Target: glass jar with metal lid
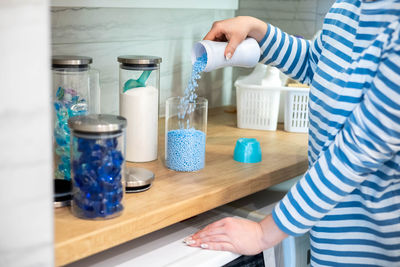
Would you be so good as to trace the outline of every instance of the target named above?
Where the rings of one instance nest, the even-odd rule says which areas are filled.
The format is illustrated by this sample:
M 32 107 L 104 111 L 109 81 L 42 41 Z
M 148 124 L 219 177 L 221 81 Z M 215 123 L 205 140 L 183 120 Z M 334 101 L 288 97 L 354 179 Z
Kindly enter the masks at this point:
M 72 213 L 79 218 L 90 219 L 106 219 L 115 217 L 121 214 L 123 209 L 122 201 L 124 192 L 125 158 L 125 137 L 126 119 L 120 116 L 100 114 L 91 114 L 89 115 L 76 116 L 68 120 L 68 124 L 71 129 L 71 152 L 72 174 Z
M 148 56 L 127 55 L 118 57 L 118 62 L 120 63 L 119 74 L 120 100 L 120 115 L 126 118 L 128 122 L 127 131 L 127 149 L 126 160 L 133 162 L 146 162 L 156 160 L 158 156 L 158 127 L 159 105 L 160 73 L 160 64 L 162 60 L 160 57 Z
M 53 147 L 54 153 L 54 175 L 56 179 L 71 180 L 70 167 L 70 131 L 67 124 L 69 118 L 77 115 L 81 115 L 91 113 L 99 113 L 100 103 L 99 72 L 88 67 L 92 62 L 92 58 L 81 56 L 52 56 L 52 99 L 54 126 L 53 136 L 54 143 Z

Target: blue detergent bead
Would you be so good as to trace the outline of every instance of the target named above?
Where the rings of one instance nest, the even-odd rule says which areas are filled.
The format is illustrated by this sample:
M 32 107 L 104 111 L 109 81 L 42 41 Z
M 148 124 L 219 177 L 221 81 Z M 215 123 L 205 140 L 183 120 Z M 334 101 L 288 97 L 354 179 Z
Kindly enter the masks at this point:
M 197 99 L 197 95 L 195 92 L 198 85 L 196 80 L 201 78 L 200 74 L 205 68 L 207 64 L 207 55 L 205 52 L 202 56 L 198 57 L 192 67 L 192 73 L 187 87 L 184 92 L 184 96 L 180 100 L 178 107 L 178 116 L 180 129 L 176 130 L 172 130 L 167 133 L 167 147 L 166 164 L 168 168 L 178 171 L 195 171 L 204 168 L 205 160 L 205 150 L 206 136 L 204 132 L 192 128 L 189 114 L 190 114 L 196 109 L 195 100 Z
M 188 109 L 189 102 L 193 102 L 197 99 L 197 95 L 195 91 L 198 86 L 196 80 L 201 78 L 200 74 L 205 68 L 207 64 L 207 55 L 205 52 L 202 56 L 198 57 L 192 67 L 192 71 L 191 76 L 189 80 L 187 88 L 186 88 L 184 93 L 184 97 L 181 98 L 181 101 L 178 107 L 180 111 L 178 117 L 182 120 L 184 119 L 186 115 L 192 113 Z M 190 124 L 188 123 L 187 122 L 186 127 L 183 127 L 183 123 L 181 123 L 182 128 L 190 128 Z M 193 111 L 194 109 L 196 107 L 193 107 Z
M 180 129 L 176 130 L 168 131 L 167 138 L 167 149 L 166 164 L 168 168 L 178 171 L 195 171 L 204 168 L 205 158 L 205 150 L 206 136 L 204 132 L 198 130 L 190 129 Z

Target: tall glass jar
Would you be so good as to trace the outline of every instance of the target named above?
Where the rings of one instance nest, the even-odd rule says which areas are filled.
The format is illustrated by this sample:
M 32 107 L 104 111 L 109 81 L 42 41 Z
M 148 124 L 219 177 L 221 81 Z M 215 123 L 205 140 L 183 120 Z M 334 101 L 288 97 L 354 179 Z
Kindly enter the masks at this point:
M 125 158 L 125 134 L 126 122 L 125 118 L 119 116 L 99 114 L 86 115 L 73 117 L 68 122 L 72 132 L 71 139 L 72 185 L 72 213 L 79 218 L 90 219 L 106 219 L 115 217 L 121 214 L 123 208 L 122 201 L 124 192 Z
M 173 97 L 166 100 L 165 131 L 165 156 L 166 166 L 172 170 L 181 171 L 196 171 L 204 168 L 205 164 L 205 151 L 206 143 L 207 121 L 208 102 L 207 99 L 200 97 L 191 102 L 187 101 L 181 97 Z
M 120 115 L 126 118 L 128 122 L 127 131 L 127 149 L 126 160 L 132 162 L 146 162 L 156 160 L 158 155 L 158 128 L 159 106 L 160 70 L 160 64 L 162 60 L 160 57 L 127 55 L 118 57 L 118 62 L 120 63 L 119 74 L 120 100 Z
M 54 167 L 54 175 L 56 179 L 71 180 L 70 155 L 70 130 L 68 127 L 68 119 L 74 116 L 100 112 L 99 111 L 100 98 L 99 79 L 98 71 L 90 69 L 89 64 L 92 63 L 92 58 L 81 56 L 52 56 L 52 86 L 53 120 L 54 129 L 53 133 Z

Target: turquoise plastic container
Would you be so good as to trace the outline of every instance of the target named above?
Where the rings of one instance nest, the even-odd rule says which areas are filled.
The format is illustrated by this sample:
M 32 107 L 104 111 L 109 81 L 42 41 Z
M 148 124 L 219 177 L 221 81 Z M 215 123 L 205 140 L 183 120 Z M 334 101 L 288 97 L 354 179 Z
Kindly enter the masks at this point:
M 254 138 L 241 138 L 237 140 L 236 145 L 234 151 L 234 155 L 233 157 L 236 161 L 244 163 L 256 163 L 261 162 L 262 158 L 261 147 L 259 142 Z

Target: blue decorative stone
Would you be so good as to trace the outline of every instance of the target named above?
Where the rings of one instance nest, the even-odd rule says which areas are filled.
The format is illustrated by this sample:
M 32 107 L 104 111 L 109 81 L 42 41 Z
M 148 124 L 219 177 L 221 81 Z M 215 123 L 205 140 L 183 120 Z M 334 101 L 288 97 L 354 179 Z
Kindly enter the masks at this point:
M 123 162 L 123 157 L 120 151 L 114 150 L 111 152 L 112 160 L 113 165 L 118 166 L 120 166 Z
M 79 156 L 74 159 L 72 164 L 74 176 L 73 183 L 74 187 L 73 202 L 75 206 L 75 212 L 79 217 L 92 219 L 95 218 L 105 218 L 122 211 L 123 207 L 122 203 L 123 191 L 122 179 L 121 175 L 124 159 L 122 153 L 118 149 L 118 138 L 94 139 L 78 137 L 73 137 L 77 145 L 77 152 Z
M 198 130 L 190 129 L 180 129 L 178 130 L 172 130 L 167 133 L 167 147 L 166 164 L 168 168 L 178 171 L 196 171 L 204 168 L 205 158 L 205 152 L 206 136 L 204 132 Z
M 111 139 L 106 139 L 106 146 L 112 148 L 117 148 L 118 144 L 118 142 L 116 138 L 109 138 Z
M 56 93 L 56 98 L 53 104 L 55 112 L 54 132 L 55 148 L 56 159 L 57 163 L 63 163 L 57 165 L 57 170 L 55 170 L 55 174 L 58 179 L 65 179 L 70 180 L 71 175 L 70 156 L 69 150 L 70 142 L 70 130 L 68 126 L 68 118 L 78 115 L 83 115 L 87 113 L 87 104 L 85 99 L 80 97 L 75 90 L 71 89 L 64 89 L 63 87 L 59 87 Z M 77 102 L 80 102 L 78 111 L 75 110 Z

